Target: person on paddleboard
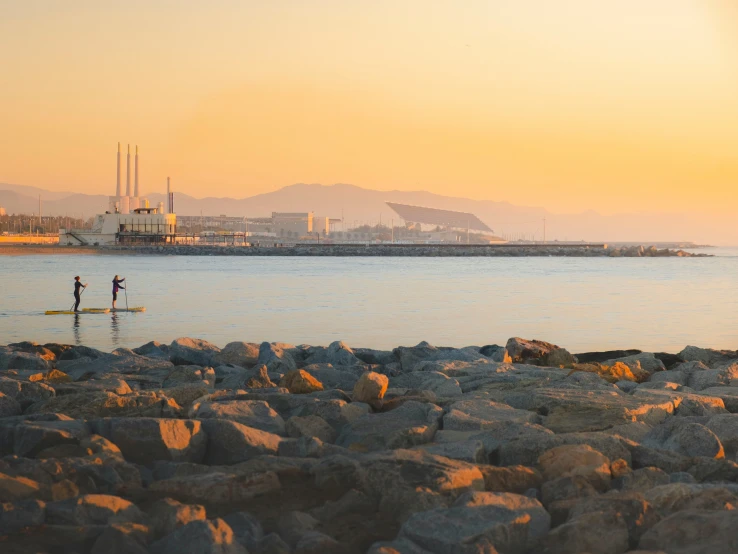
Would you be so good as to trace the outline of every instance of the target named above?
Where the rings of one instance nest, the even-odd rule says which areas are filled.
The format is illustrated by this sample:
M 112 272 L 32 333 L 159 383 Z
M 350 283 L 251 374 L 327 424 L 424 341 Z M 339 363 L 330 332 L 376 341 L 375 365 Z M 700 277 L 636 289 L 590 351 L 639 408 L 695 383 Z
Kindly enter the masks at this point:
M 116 309 L 117 292 L 121 289 L 126 289 L 121 284 L 126 278 L 120 278 L 117 274 L 112 281 L 113 285 L 112 293 L 113 297 L 112 302 L 112 309 Z
M 74 307 L 74 311 L 77 313 L 81 299 L 81 289 L 87 288 L 87 283 L 82 284 L 80 280 L 80 276 L 75 276 L 74 291 L 75 303 Z

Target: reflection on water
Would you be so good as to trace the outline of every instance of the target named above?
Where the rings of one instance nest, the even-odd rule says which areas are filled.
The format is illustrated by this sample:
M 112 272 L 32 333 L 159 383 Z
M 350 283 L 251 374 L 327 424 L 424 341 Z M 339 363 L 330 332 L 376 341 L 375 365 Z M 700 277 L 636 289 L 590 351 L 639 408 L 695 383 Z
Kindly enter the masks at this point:
M 111 340 L 113 346 L 118 347 L 120 340 L 120 330 L 118 320 L 118 314 L 115 312 L 111 312 Z
M 180 336 L 200 337 L 222 346 L 231 341 L 277 341 L 318 344 L 344 339 L 349 345 L 385 348 L 427 341 L 439 345 L 459 346 L 504 343 L 511 335 L 553 341 L 574 351 L 625 348 L 676 352 L 688 344 L 735 349 L 738 344 L 738 296 L 735 289 L 738 272 L 738 251 L 721 251 L 726 256 L 711 258 L 338 258 L 86 256 L 25 256 L 0 258 L 0 344 L 26 340 L 83 344 L 107 350 L 136 347 L 151 340 L 168 342 Z M 75 274 L 90 282 L 84 296 L 84 307 L 109 307 L 111 279 L 117 274 L 127 276 L 129 306 L 146 306 L 146 313 L 78 314 L 70 325 L 65 316 L 43 316 L 46 309 L 66 309 Z
M 74 344 L 78 346 L 83 344 L 81 339 L 80 326 L 80 314 L 74 314 L 73 327 Z

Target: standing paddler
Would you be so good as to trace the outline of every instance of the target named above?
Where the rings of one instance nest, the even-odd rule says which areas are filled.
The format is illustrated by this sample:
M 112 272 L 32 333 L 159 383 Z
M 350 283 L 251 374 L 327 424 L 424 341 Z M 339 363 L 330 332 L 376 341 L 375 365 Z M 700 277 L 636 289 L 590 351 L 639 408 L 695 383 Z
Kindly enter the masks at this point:
M 85 289 L 88 283 L 82 284 L 80 280 L 80 276 L 75 276 L 74 291 L 75 304 L 74 305 L 74 312 L 77 312 L 81 299 L 81 289 Z
M 113 297 L 112 302 L 112 307 L 114 311 L 116 307 L 117 294 L 120 289 L 126 289 L 121 284 L 126 278 L 120 278 L 117 274 L 112 281 L 113 285 L 112 293 Z

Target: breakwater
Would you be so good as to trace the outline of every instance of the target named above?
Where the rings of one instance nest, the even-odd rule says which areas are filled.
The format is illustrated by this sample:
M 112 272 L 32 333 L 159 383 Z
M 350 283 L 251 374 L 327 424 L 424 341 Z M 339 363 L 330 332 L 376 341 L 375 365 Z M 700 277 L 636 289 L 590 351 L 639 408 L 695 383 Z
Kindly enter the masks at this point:
M 403 257 L 545 257 L 549 256 L 564 257 L 682 257 L 707 256 L 707 254 L 693 254 L 682 250 L 658 249 L 654 247 L 636 246 L 617 248 L 609 247 L 605 244 L 521 245 L 504 244 L 498 245 L 418 245 L 392 244 L 307 244 L 264 246 L 242 246 L 166 244 L 168 245 L 120 245 L 101 247 L 101 251 L 157 255 L 161 254 L 199 256 L 324 256 L 347 257 L 361 256 L 368 257 L 394 256 Z
M 425 343 L 386 350 L 352 347 L 340 341 L 326 346 L 233 342 L 220 346 L 191 337 L 107 352 L 84 346 L 22 342 L 0 347 L 0 534 L 4 552 L 169 553 L 188 552 L 330 554 L 564 553 L 619 554 L 637 550 L 676 554 L 732 552 L 738 536 L 738 463 L 738 389 L 734 385 L 738 352 L 688 346 L 676 354 L 622 350 L 574 354 L 548 342 L 513 337 L 504 344 L 449 349 Z

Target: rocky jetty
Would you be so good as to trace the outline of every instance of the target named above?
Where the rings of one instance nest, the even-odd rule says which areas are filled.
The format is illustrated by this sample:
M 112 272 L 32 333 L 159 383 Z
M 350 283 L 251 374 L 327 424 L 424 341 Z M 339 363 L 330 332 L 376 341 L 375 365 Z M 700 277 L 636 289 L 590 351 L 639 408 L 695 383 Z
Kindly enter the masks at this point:
M 221 256 L 297 256 L 372 257 L 391 256 L 414 257 L 612 257 L 705 257 L 710 255 L 702 253 L 696 254 L 679 249 L 659 249 L 653 246 L 609 247 L 603 244 L 578 245 L 549 243 L 545 245 L 516 245 L 512 244 L 474 245 L 440 244 L 433 245 L 377 244 L 308 244 L 264 246 L 222 245 L 189 245 L 185 244 L 163 245 L 122 245 L 99 247 L 100 251 L 108 253 L 129 253 L 155 255 Z
M 505 344 L 443 349 L 426 343 L 386 351 L 351 347 L 339 341 L 325 347 L 236 342 L 220 347 L 198 339 L 180 338 L 167 345 L 156 342 L 108 353 L 82 346 L 25 342 L 0 347 L 0 549 L 4 554 L 30 552 L 66 553 L 389 554 L 614 554 L 642 552 L 684 554 L 736 552 L 738 529 L 738 352 L 687 347 L 676 355 L 630 350 L 573 354 L 551 343 L 513 338 Z

